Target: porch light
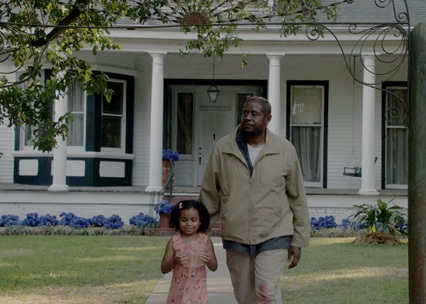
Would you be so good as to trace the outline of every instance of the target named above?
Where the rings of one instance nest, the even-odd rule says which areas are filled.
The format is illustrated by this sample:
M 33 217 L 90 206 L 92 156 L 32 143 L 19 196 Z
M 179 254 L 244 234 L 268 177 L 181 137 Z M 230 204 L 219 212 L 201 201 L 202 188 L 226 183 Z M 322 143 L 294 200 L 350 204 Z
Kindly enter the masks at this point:
M 209 99 L 210 102 L 215 103 L 217 100 L 218 96 L 220 92 L 220 91 L 212 81 L 212 85 L 207 89 L 207 92 Z
M 215 76 L 215 56 L 213 56 L 213 74 L 212 83 L 211 85 L 207 90 L 208 97 L 210 102 L 214 103 L 216 102 L 219 95 L 220 91 L 215 84 L 214 80 Z

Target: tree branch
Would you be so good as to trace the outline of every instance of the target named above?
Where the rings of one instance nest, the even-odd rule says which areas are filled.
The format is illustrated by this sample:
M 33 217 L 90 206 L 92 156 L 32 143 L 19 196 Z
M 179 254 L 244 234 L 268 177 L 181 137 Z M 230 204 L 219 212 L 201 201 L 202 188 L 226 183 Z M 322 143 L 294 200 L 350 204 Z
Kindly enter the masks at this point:
M 82 8 L 80 7 L 85 6 L 88 4 L 89 0 L 79 0 L 76 4 L 71 10 L 69 14 L 65 18 L 61 20 L 58 24 L 47 36 L 31 42 L 31 46 L 36 47 L 36 48 L 44 46 L 61 33 L 65 31 L 67 29 L 66 26 L 69 25 L 80 16 L 83 12 Z

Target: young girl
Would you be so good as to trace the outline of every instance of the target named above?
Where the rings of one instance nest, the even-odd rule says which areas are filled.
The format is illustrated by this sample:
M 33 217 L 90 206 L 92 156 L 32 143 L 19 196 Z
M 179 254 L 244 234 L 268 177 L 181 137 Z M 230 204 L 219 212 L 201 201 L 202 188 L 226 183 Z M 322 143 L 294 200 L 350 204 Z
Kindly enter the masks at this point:
M 210 220 L 208 212 L 206 208 L 202 203 L 192 200 L 187 200 L 179 203 L 174 207 L 171 213 L 170 226 L 181 233 L 173 235 L 167 245 L 161 266 L 162 273 L 167 273 L 173 270 L 173 275 L 168 298 L 166 304 L 201 304 L 208 303 L 207 297 L 206 274 L 206 266 L 212 271 L 216 270 L 218 266 L 212 241 L 206 234 L 200 233 L 208 228 Z

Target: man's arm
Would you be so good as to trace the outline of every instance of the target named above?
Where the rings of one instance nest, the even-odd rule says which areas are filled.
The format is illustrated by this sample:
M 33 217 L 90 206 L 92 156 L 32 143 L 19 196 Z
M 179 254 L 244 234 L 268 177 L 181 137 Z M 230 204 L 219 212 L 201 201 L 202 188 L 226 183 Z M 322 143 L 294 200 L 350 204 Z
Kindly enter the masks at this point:
M 296 247 L 305 247 L 309 246 L 310 232 L 310 221 L 309 210 L 307 202 L 306 193 L 303 180 L 303 176 L 297 156 L 297 154 L 293 146 L 292 146 L 289 164 L 290 169 L 289 174 L 286 178 L 288 199 L 290 207 L 293 213 L 294 234 L 292 240 L 291 246 Z

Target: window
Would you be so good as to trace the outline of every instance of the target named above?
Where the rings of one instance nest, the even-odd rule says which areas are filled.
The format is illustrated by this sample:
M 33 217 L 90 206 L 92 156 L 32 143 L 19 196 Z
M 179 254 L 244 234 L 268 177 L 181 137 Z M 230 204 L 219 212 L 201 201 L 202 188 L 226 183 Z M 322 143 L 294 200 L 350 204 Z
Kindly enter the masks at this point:
M 101 128 L 101 146 L 102 150 L 107 149 L 124 149 L 125 126 L 124 122 L 125 104 L 126 95 L 125 97 L 125 82 L 116 80 L 107 82 L 107 88 L 112 90 L 113 94 L 110 102 L 109 103 L 103 95 L 102 98 L 102 105 Z
M 68 98 L 68 110 L 73 118 L 69 125 L 67 144 L 69 146 L 81 147 L 84 145 L 85 123 L 85 96 L 84 92 L 80 83 L 75 83 L 69 87 Z
M 408 103 L 407 88 L 405 87 L 387 87 L 385 113 L 387 117 L 385 120 L 385 172 L 386 188 L 404 188 L 404 185 L 408 185 L 408 129 L 404 125 L 404 117 L 406 113 L 403 102 Z M 389 115 L 393 113 L 398 115 Z
M 192 154 L 193 144 L 192 140 L 193 140 L 193 93 L 178 93 L 177 110 L 177 150 L 179 154 Z
M 35 135 L 34 131 L 35 127 L 30 125 L 26 125 L 21 126 L 20 131 L 20 149 L 33 149 L 34 135 Z M 29 86 L 28 80 L 27 82 L 19 83 L 19 87 L 24 90 L 28 88 Z M 21 71 L 16 73 L 16 79 L 19 79 L 20 77 L 24 72 Z
M 316 187 L 327 186 L 323 180 L 324 155 L 323 153 L 325 133 L 325 118 L 324 120 L 326 85 L 302 85 L 289 83 L 289 87 L 290 101 L 288 107 L 288 135 L 296 150 L 299 158 L 302 170 L 303 176 L 306 186 Z

